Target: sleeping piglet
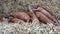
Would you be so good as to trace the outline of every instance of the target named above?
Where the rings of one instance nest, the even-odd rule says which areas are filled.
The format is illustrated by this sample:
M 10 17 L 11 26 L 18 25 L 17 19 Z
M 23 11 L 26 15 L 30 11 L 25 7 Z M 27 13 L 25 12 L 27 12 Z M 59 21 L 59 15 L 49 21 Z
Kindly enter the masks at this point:
M 20 19 L 26 22 L 29 22 L 30 18 L 28 14 L 24 12 L 12 12 L 11 11 L 10 16 L 14 16 L 12 17 Z

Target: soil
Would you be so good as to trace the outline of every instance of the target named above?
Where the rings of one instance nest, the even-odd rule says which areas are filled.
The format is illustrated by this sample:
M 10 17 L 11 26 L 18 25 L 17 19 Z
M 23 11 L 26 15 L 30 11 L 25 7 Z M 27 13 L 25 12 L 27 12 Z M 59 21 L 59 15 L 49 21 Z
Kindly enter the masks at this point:
M 0 0 L 0 17 L 3 16 L 9 15 L 7 14 L 12 10 L 17 10 L 18 11 L 23 10 L 27 10 L 27 5 L 29 4 L 33 6 L 34 7 L 36 7 L 38 5 L 41 7 L 43 7 L 49 11 L 49 12 L 53 13 L 53 14 L 57 19 L 59 22 L 60 24 L 60 9 L 59 11 L 60 7 L 60 0 L 56 1 L 58 0 Z

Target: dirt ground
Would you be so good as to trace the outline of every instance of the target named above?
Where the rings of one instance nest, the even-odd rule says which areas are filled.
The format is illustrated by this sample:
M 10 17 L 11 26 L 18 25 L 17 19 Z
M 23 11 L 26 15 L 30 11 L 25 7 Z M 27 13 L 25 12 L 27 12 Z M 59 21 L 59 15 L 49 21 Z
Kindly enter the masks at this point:
M 5 16 L 7 16 L 10 11 L 13 10 L 19 11 L 22 10 L 27 10 L 28 7 L 27 6 L 29 3 L 32 7 L 36 7 L 38 5 L 41 7 L 45 8 L 47 10 L 53 14 L 51 15 L 54 15 L 57 19 L 60 24 L 60 9 L 59 11 L 60 7 L 60 0 L 0 0 L 0 17 Z M 32 23 L 27 23 L 19 24 L 19 22 L 17 23 L 10 23 L 12 24 L 7 23 L 7 20 L 3 22 L 0 22 L 0 34 L 60 34 L 60 27 L 59 29 L 60 26 L 57 27 L 52 24 L 53 23 L 48 23 L 47 25 L 42 23 L 43 24 L 38 24 L 36 20 L 33 20 Z M 27 25 L 28 25 L 28 26 L 27 27 Z
M 60 7 L 60 0 L 56 1 L 58 0 L 0 0 L 0 16 L 6 16 L 8 13 L 9 12 L 14 9 L 18 11 L 21 10 L 26 10 L 27 8 L 28 3 L 29 4 L 35 7 L 36 6 L 38 5 L 45 8 L 46 9 L 50 12 L 54 14 L 52 15 L 55 15 L 60 23 L 60 9 L 59 11 Z

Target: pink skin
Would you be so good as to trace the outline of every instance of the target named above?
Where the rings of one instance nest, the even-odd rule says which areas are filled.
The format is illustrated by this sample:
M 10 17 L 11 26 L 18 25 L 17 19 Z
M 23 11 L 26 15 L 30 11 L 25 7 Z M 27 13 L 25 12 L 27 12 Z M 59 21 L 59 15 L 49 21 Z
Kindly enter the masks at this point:
M 34 13 L 31 6 L 29 4 L 28 8 L 29 10 L 29 14 L 31 17 L 32 22 L 35 18 L 38 22 L 39 24 L 39 21 L 35 14 Z
M 26 23 L 22 20 L 17 18 L 12 18 L 14 19 L 10 19 L 10 22 L 14 22 L 19 21 L 22 23 Z
M 37 12 L 35 13 L 38 18 L 41 22 L 46 23 L 52 22 L 53 23 L 53 21 L 51 21 L 48 17 L 47 19 L 47 15 L 46 17 L 43 13 L 39 12 Z
M 28 14 L 24 12 L 14 12 L 10 13 L 10 15 L 16 18 L 18 18 L 27 22 L 29 22 L 30 18 Z
M 36 8 L 38 9 L 33 9 L 34 11 L 38 10 L 39 11 L 45 15 L 55 23 L 57 24 L 58 22 L 50 13 L 41 7 Z
M 8 22 L 8 19 L 4 17 L 2 17 L 0 21 L 1 22 L 5 21 Z

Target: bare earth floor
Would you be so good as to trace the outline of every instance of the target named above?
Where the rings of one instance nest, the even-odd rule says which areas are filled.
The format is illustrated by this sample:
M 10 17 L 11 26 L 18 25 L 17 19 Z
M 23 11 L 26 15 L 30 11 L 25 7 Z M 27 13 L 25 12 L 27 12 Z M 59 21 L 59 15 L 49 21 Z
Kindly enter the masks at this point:
M 49 11 L 49 12 L 53 13 L 54 17 L 55 15 L 57 19 L 60 24 L 60 0 L 56 1 L 58 0 L 0 0 L 0 17 L 3 16 L 5 16 L 9 14 L 7 13 L 14 9 L 18 11 L 23 10 L 27 10 L 27 5 L 29 4 L 33 6 L 34 7 L 38 5 L 41 7 L 43 7 Z M 6 22 L 4 22 L 0 23 L 0 34 L 5 34 L 3 33 L 8 34 L 60 34 L 60 27 L 59 29 L 60 26 L 56 26 L 58 27 L 54 26 L 51 22 L 49 25 L 49 22 L 46 26 L 46 24 L 36 24 L 34 20 L 32 23 L 27 23 L 21 24 L 15 23 L 9 24 Z M 27 27 L 27 25 L 28 25 L 28 26 Z

